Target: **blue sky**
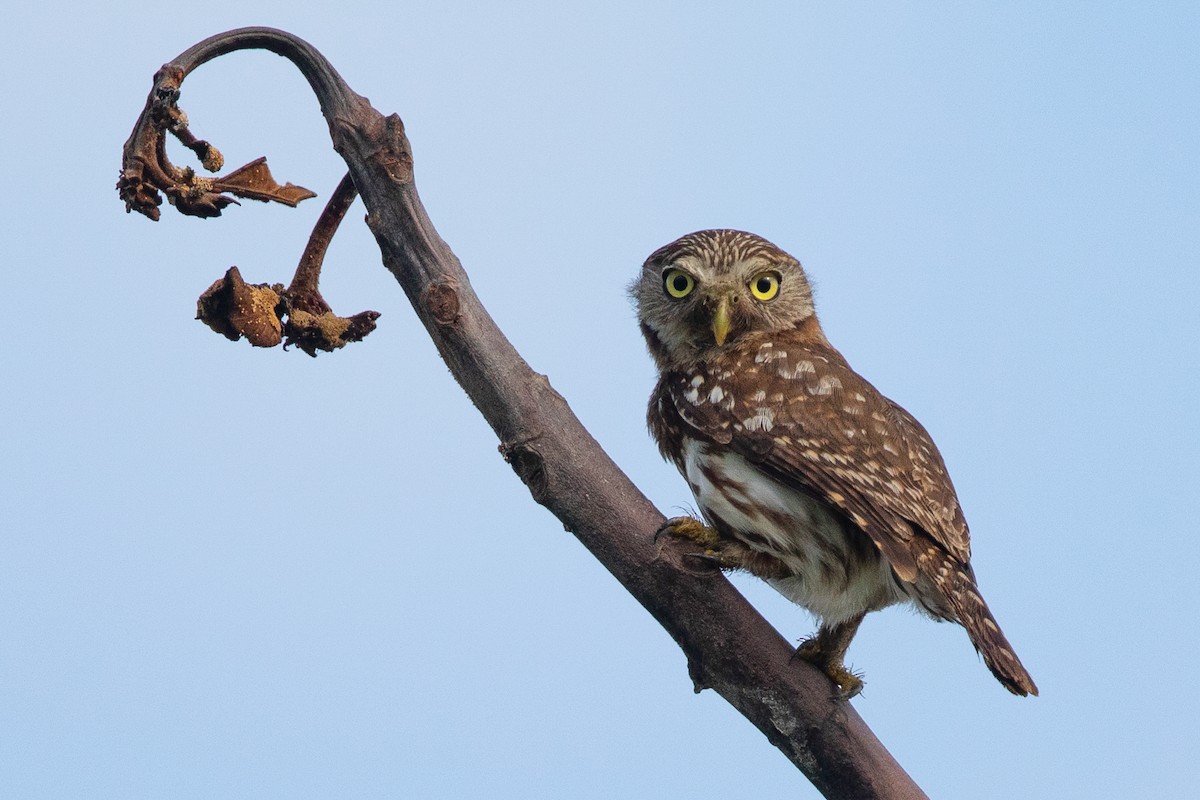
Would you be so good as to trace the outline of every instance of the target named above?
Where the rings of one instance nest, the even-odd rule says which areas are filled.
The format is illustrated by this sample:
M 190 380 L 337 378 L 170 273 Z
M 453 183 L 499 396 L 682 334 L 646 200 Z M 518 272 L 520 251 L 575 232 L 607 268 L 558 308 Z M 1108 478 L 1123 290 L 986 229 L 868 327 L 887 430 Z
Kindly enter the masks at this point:
M 380 259 L 357 205 L 332 247 L 321 286 L 338 311 L 381 310 L 380 329 L 362 344 L 320 359 L 229 343 L 193 320 L 195 297 L 234 263 L 250 281 L 286 281 L 323 200 L 292 209 L 246 204 L 215 220 L 126 216 L 114 190 L 121 148 L 159 65 L 201 38 L 243 24 L 272 24 L 310 39 L 379 110 L 404 117 L 426 208 L 502 328 L 642 489 L 668 514 L 690 506 L 686 487 L 648 441 L 642 419 L 653 374 L 623 290 L 648 252 L 688 231 L 715 226 L 755 230 L 799 257 L 813 277 L 827 334 L 860 372 L 925 422 L 944 453 L 970 522 L 982 591 L 1043 692 L 1036 700 L 1013 699 L 988 675 L 961 630 L 895 608 L 869 617 L 849 654 L 868 686 L 854 706 L 931 797 L 1180 797 L 1195 786 L 1197 545 L 1200 153 L 1200 13 L 1193 4 L 752 4 L 735 12 L 724 4 L 438 4 L 436 9 L 370 2 L 339 11 L 251 1 L 184 6 L 26 4 L 0 28 L 7 343 L 0 368 L 0 787 L 11 797 L 623 797 L 818 796 L 789 763 L 715 694 L 693 695 L 682 655 L 663 631 L 530 495 L 497 455 L 495 438 L 454 383 Z M 343 170 L 304 80 L 282 59 L 242 52 L 205 66 L 185 83 L 181 106 L 234 166 L 266 154 L 276 175 L 328 196 Z M 752 579 L 735 583 L 793 641 L 812 631 L 807 615 Z

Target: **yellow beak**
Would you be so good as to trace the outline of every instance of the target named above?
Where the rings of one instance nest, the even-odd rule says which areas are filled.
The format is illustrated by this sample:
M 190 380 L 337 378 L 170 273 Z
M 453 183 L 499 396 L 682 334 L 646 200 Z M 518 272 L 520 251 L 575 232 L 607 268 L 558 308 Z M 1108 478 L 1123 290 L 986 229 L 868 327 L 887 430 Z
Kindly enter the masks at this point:
M 728 335 L 730 327 L 730 302 L 728 296 L 722 296 L 718 301 L 712 317 L 712 328 L 717 346 L 723 345 Z

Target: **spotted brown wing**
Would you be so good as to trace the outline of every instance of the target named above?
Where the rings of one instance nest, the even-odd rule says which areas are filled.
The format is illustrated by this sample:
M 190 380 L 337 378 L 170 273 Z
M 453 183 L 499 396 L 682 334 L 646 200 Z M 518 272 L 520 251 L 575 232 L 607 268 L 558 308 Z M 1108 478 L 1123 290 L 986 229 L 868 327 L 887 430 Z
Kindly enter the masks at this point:
M 818 496 L 841 510 L 875 542 L 901 578 L 911 582 L 917 577 L 917 557 L 928 550 L 930 537 L 961 564 L 969 560 L 969 532 L 941 457 L 926 431 L 914 418 L 855 373 L 834 349 L 777 336 L 774 341 L 751 343 L 689 370 L 670 374 L 666 387 L 682 420 L 706 438 L 727 444 L 781 483 Z

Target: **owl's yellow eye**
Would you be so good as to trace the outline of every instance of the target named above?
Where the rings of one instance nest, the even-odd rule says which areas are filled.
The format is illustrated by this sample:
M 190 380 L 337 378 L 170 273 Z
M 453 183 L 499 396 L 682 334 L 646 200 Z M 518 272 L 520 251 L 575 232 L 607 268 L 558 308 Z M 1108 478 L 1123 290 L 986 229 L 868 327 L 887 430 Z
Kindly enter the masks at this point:
M 771 272 L 766 272 L 758 274 L 750 283 L 749 287 L 754 297 L 759 300 L 764 302 L 772 300 L 778 293 L 780 286 L 780 277 L 777 273 Z
M 695 281 L 691 275 L 684 271 L 679 269 L 669 269 L 664 276 L 664 285 L 666 290 L 669 295 L 675 298 L 683 298 L 690 294 L 695 285 Z

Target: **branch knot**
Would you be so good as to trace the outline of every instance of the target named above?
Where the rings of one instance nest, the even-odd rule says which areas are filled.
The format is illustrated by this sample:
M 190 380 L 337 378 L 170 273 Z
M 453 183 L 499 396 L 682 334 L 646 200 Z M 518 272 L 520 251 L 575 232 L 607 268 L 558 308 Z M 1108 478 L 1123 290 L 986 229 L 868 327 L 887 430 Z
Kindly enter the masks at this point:
M 448 326 L 456 324 L 460 317 L 460 303 L 457 288 L 448 282 L 430 284 L 422 294 L 422 302 L 429 313 L 438 324 Z
M 515 443 L 503 443 L 498 447 L 501 455 L 531 492 L 533 499 L 541 505 L 546 504 L 548 479 L 545 468 L 545 460 L 541 453 L 531 444 L 531 439 Z

